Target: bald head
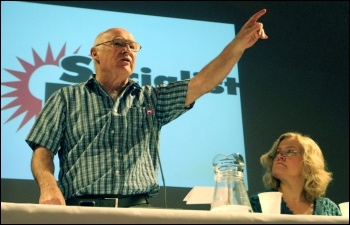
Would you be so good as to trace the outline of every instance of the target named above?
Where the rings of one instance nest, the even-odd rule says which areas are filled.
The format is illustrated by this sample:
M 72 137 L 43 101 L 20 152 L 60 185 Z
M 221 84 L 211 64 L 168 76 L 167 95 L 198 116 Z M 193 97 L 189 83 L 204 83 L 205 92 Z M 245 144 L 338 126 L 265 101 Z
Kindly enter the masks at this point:
M 123 28 L 111 28 L 107 30 L 100 33 L 100 35 L 99 33 L 95 39 L 94 46 L 97 44 L 114 39 L 116 37 L 122 37 L 127 40 L 134 41 L 135 41 L 134 37 L 130 32 Z

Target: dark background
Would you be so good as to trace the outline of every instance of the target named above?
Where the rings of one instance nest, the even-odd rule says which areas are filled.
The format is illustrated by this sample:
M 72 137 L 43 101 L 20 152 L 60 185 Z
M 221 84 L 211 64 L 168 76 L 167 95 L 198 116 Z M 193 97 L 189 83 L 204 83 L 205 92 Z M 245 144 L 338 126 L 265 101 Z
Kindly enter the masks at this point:
M 259 159 L 262 154 L 269 150 L 275 140 L 283 133 L 289 131 L 298 131 L 311 136 L 320 146 L 323 151 L 329 170 L 333 172 L 333 180 L 330 184 L 326 196 L 332 199 L 337 204 L 349 200 L 349 61 L 349 2 L 345 1 L 260 1 L 123 1 L 110 2 L 102 1 L 82 2 L 74 1 L 52 1 L 44 3 L 123 12 L 217 22 L 232 23 L 236 25 L 236 34 L 252 14 L 263 8 L 267 8 L 267 13 L 259 21 L 263 23 L 265 31 L 270 39 L 264 41 L 260 41 L 245 52 L 238 64 L 246 154 L 246 162 L 249 169 L 249 195 L 265 190 L 262 181 L 263 172 Z M 39 190 L 34 180 L 21 180 L 1 179 L 1 202 L 38 203 Z M 183 200 L 190 188 L 166 187 L 167 208 L 200 209 L 209 209 L 210 205 L 186 205 Z M 160 194 L 151 200 L 152 205 L 156 207 L 163 207 L 164 199 L 164 188 L 161 188 Z

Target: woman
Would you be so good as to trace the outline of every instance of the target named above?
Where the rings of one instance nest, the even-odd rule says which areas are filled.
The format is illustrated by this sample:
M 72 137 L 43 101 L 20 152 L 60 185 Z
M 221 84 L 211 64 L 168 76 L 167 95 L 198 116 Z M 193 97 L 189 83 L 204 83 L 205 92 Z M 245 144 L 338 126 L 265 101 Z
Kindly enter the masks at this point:
M 331 200 L 324 196 L 328 185 L 332 179 L 332 173 L 327 171 L 324 158 L 321 150 L 317 143 L 307 136 L 296 132 L 289 132 L 281 135 L 274 143 L 271 149 L 265 154 L 261 156 L 260 161 L 262 165 L 266 170 L 263 179 L 265 187 L 271 191 L 278 191 L 282 193 L 281 214 L 300 214 L 319 215 L 340 216 L 341 213 L 337 205 Z M 258 195 L 251 195 L 250 200 L 254 212 L 261 212 L 261 208 Z

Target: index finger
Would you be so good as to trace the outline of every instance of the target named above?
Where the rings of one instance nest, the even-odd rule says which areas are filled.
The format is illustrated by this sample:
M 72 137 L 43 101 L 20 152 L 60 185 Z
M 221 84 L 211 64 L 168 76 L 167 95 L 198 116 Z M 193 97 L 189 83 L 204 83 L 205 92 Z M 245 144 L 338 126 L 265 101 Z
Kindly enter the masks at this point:
M 263 9 L 253 15 L 248 21 L 247 24 L 250 24 L 248 25 L 252 26 L 256 23 L 259 18 L 265 14 L 267 10 L 265 9 Z

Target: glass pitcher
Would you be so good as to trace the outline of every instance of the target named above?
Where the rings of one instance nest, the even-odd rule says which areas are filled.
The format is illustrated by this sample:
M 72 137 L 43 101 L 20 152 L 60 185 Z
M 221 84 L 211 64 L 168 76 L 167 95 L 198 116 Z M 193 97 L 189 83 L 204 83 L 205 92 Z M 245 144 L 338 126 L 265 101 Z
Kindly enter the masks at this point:
M 244 175 L 243 171 L 244 167 L 244 160 L 241 154 L 235 153 L 227 156 L 219 154 L 214 157 L 212 167 L 213 165 L 215 183 L 214 194 L 213 198 L 210 211 L 244 212 L 252 212 L 252 208 L 249 199 L 244 183 Z

